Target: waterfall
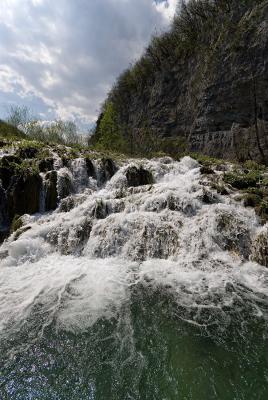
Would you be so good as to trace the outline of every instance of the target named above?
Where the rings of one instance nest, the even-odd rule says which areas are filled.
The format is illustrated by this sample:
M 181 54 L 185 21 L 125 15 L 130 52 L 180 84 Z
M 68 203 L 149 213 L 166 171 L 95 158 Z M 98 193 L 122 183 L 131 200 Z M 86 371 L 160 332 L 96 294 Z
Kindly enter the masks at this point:
M 92 184 L 93 180 L 87 176 L 85 160 L 79 159 L 72 161 L 70 168 L 62 167 L 58 169 L 58 191 L 66 201 L 53 212 L 28 218 L 25 226 L 2 244 L 0 252 L 7 255 L 1 260 L 0 279 L 0 337 L 4 342 L 25 332 L 33 332 L 29 342 L 35 343 L 46 335 L 47 329 L 57 332 L 80 334 L 106 328 L 103 341 L 116 340 L 123 335 L 122 342 L 115 362 L 121 365 L 122 349 L 129 355 L 123 360 L 130 366 L 133 361 L 138 371 L 146 370 L 146 362 L 133 332 L 135 324 L 131 317 L 133 304 L 146 314 L 148 308 L 161 304 L 167 314 L 172 311 L 172 320 L 177 320 L 220 337 L 230 329 L 236 309 L 240 323 L 244 326 L 242 315 L 249 315 L 251 319 L 267 324 L 268 318 L 268 269 L 251 260 L 252 243 L 261 228 L 253 209 L 246 208 L 231 196 L 220 195 L 211 189 L 205 179 L 201 177 L 199 163 L 188 156 L 177 162 L 167 158 L 122 162 L 113 176 L 104 184 Z M 67 180 L 79 196 L 73 198 L 63 183 Z M 135 186 L 131 180 L 136 170 L 140 174 L 135 177 Z M 132 385 L 138 390 L 134 383 L 140 379 L 136 374 Z M 109 334 L 109 329 L 114 329 L 118 333 Z M 162 314 L 161 306 L 155 316 Z M 149 306 L 144 306 L 146 295 Z M 133 398 L 140 398 L 133 392 Z M 116 321 L 116 328 L 111 328 Z

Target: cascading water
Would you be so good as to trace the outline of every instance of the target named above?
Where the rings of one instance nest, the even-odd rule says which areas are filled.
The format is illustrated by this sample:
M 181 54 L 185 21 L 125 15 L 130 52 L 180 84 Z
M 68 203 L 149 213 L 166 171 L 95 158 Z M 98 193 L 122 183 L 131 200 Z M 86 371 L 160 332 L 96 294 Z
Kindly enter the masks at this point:
M 2 256 L 0 274 L 0 362 L 1 366 L 0 391 L 3 399 L 157 399 L 267 399 L 268 392 L 268 269 L 250 260 L 252 240 L 260 228 L 253 210 L 245 208 L 231 197 L 217 194 L 206 187 L 206 182 L 201 182 L 199 163 L 186 156 L 179 163 L 167 158 L 148 161 L 132 161 L 122 166 L 105 186 L 101 187 L 84 173 L 86 165 L 79 159 L 72 163 L 71 172 L 61 166 L 57 174 L 61 176 L 72 173 L 72 181 L 80 195 L 72 199 L 71 207 L 61 204 L 55 212 L 26 218 L 26 224 L 18 234 L 13 234 L 0 248 Z M 130 180 L 129 171 L 150 171 L 155 182 L 140 185 Z

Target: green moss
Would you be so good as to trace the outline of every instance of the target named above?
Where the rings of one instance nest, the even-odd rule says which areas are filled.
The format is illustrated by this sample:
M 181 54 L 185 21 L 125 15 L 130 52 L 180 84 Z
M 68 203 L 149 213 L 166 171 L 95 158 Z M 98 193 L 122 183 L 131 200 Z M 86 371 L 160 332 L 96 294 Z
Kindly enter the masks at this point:
M 218 194 L 224 195 L 228 195 L 229 193 L 225 187 L 224 185 L 220 184 L 212 184 L 211 187 L 211 189 L 216 190 Z
M 255 208 L 257 214 L 260 218 L 262 223 L 265 224 L 268 220 L 268 201 L 266 200 L 262 200 L 259 205 Z
M 254 207 L 254 208 L 260 205 L 262 201 L 262 198 L 259 196 L 255 194 L 251 193 L 248 193 L 243 196 L 243 202 L 245 207 Z
M 188 153 L 184 155 L 188 155 L 191 157 L 195 159 L 201 164 L 204 166 L 208 167 L 221 165 L 225 163 L 225 161 L 221 159 L 214 158 L 209 156 L 198 153 Z
M 257 171 L 250 171 L 247 173 L 237 172 L 228 173 L 224 174 L 223 178 L 226 183 L 232 186 L 237 189 L 246 189 L 251 187 L 255 187 L 259 185 L 260 185 L 262 178 L 261 174 Z

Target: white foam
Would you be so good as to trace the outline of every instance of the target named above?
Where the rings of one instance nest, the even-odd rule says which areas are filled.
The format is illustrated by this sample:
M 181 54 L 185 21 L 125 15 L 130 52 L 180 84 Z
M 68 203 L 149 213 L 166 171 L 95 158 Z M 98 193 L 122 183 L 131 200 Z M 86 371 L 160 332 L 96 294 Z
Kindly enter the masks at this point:
M 251 301 L 259 304 L 266 301 L 268 294 L 268 270 L 258 264 L 245 261 L 251 240 L 260 227 L 253 210 L 244 208 L 241 204 L 226 196 L 215 195 L 211 204 L 204 203 L 204 188 L 200 181 L 199 164 L 194 160 L 187 156 L 177 163 L 168 158 L 149 160 L 132 160 L 121 167 L 110 181 L 101 190 L 91 184 L 80 171 L 86 168 L 82 161 L 75 161 L 77 169 L 75 178 L 67 167 L 58 169 L 59 176 L 70 176 L 73 182 L 77 181 L 77 190 L 81 191 L 82 201 L 77 201 L 73 209 L 65 213 L 58 210 L 49 214 L 27 218 L 28 229 L 17 238 L 14 234 L 2 245 L 1 252 L 8 251 L 8 256 L 1 261 L 0 276 L 0 333 L 12 329 L 18 329 L 32 314 L 46 326 L 53 318 L 59 327 L 72 330 L 85 329 L 93 324 L 100 318 L 110 318 L 116 315 L 124 302 L 128 300 L 132 287 L 138 283 L 146 286 L 161 287 L 174 295 L 179 305 L 186 307 L 215 307 L 221 311 L 224 306 L 232 304 L 242 286 Z M 142 166 L 153 173 L 155 184 L 133 188 L 127 188 L 126 171 L 130 165 Z M 263 315 L 261 307 L 256 305 L 256 314 Z

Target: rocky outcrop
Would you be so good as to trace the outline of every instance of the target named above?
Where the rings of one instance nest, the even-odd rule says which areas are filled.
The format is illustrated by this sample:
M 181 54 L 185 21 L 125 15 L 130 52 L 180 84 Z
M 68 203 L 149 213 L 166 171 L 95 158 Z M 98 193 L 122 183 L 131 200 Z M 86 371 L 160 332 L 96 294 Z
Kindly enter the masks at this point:
M 143 185 L 152 184 L 153 182 L 153 177 L 151 172 L 146 170 L 142 167 L 138 168 L 134 166 L 127 169 L 126 175 L 128 186 L 136 187 L 139 186 Z
M 46 174 L 44 183 L 45 197 L 45 211 L 48 211 L 55 210 L 57 206 L 58 197 L 57 188 L 57 172 L 55 171 L 51 171 Z
M 267 163 L 268 157 L 268 0 L 240 2 L 232 0 L 221 3 L 213 1 L 202 3 L 216 4 L 213 13 L 205 9 L 203 16 L 187 14 L 183 20 L 177 17 L 170 32 L 152 42 L 142 59 L 131 69 L 121 76 L 109 96 L 118 114 L 119 128 L 124 131 L 131 147 L 150 133 L 151 137 L 164 139 L 169 138 L 182 138 L 191 152 L 200 152 L 220 158 L 237 159 L 241 161 L 251 159 Z M 97 128 L 105 115 L 105 107 L 97 124 Z M 188 24 L 185 29 L 184 24 L 188 17 Z M 186 32 L 179 34 L 183 27 Z M 177 152 L 181 150 L 178 145 Z
M 0 156 L 0 243 L 11 232 L 22 215 L 54 211 L 59 205 L 59 211 L 67 212 L 80 201 L 75 196 L 87 187 L 103 186 L 114 175 L 117 170 L 115 162 L 108 158 L 102 158 L 88 149 L 77 150 L 69 147 L 42 144 L 34 141 L 9 141 L 4 138 L 2 145 L 5 149 Z M 95 218 L 104 218 L 108 212 L 99 205 L 95 211 Z M 92 160 L 93 153 L 96 158 Z
M 114 174 L 116 173 L 117 169 L 117 168 L 113 160 L 109 159 L 103 159 L 101 160 L 100 173 L 100 182 L 103 183 L 104 183 L 111 179 Z
M 38 173 L 30 173 L 26 175 L 16 175 L 11 178 L 10 186 L 9 186 L 7 195 L 8 203 L 8 210 L 9 218 L 12 219 L 16 215 L 33 214 L 39 211 L 40 197 L 40 193 L 42 184 L 42 180 Z

